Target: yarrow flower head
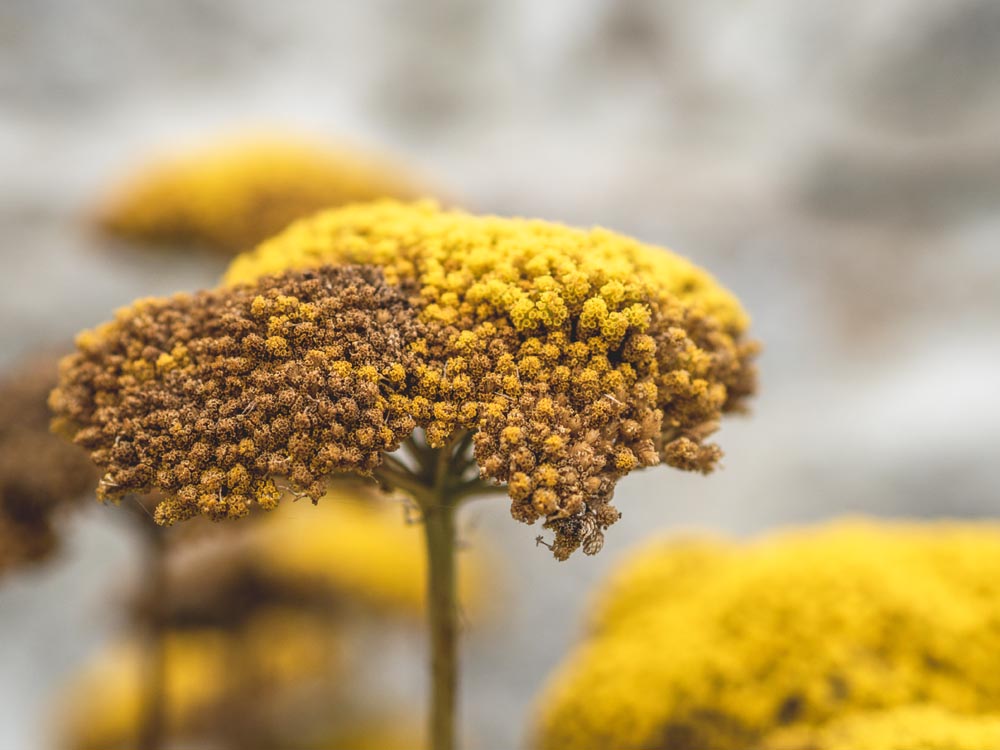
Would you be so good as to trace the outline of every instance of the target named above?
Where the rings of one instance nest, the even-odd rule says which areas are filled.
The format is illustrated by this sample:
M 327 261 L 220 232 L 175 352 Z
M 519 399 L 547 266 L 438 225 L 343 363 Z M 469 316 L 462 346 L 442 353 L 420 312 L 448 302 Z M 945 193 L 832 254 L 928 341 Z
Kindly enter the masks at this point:
M 222 288 L 200 294 L 137 303 L 79 341 L 79 352 L 64 362 L 62 383 L 51 399 L 60 424 L 107 472 L 100 489 L 107 498 L 157 488 L 169 495 L 156 514 L 166 524 L 201 512 L 215 518 L 244 515 L 253 501 L 272 508 L 285 485 L 318 500 L 330 473 L 350 471 L 378 477 L 384 458 L 420 427 L 433 450 L 469 435 L 480 477 L 507 486 L 515 519 L 530 523 L 540 519 L 555 532 L 554 554 L 562 560 L 578 547 L 594 554 L 619 513 L 610 503 L 617 480 L 635 469 L 660 463 L 708 473 L 722 453 L 707 441 L 723 413 L 739 409 L 754 389 L 754 343 L 746 340 L 747 318 L 737 301 L 705 272 L 676 255 L 603 230 L 582 231 L 537 221 L 479 217 L 422 204 L 385 201 L 328 211 L 302 221 L 233 262 Z
M 26 362 L 0 380 L 0 575 L 19 565 L 47 557 L 57 547 L 57 534 L 53 524 L 59 511 L 90 496 L 95 478 L 95 469 L 81 452 L 49 432 L 50 415 L 46 403 L 49 391 L 56 385 L 57 361 L 54 357 L 39 357 Z
M 760 750 L 982 750 L 1000 747 L 1000 714 L 965 715 L 928 705 L 913 705 L 882 711 L 851 714 L 818 728 L 799 728 L 782 731 L 765 741 Z
M 786 726 L 815 727 L 855 712 L 883 710 L 924 702 L 964 715 L 995 711 L 1000 694 L 996 655 L 1000 647 L 1000 527 L 977 524 L 846 522 L 785 533 L 746 545 L 721 541 L 655 544 L 624 566 L 599 598 L 588 635 L 552 680 L 538 701 L 537 748 L 597 748 L 616 747 L 731 750 L 758 747 L 768 735 Z M 850 742 L 842 747 L 869 748 L 862 742 Z M 872 743 L 872 750 L 895 746 Z
M 156 244 L 187 244 L 203 246 L 230 254 L 246 250 L 298 219 L 321 209 L 384 197 L 415 198 L 423 193 L 416 180 L 407 176 L 400 167 L 348 149 L 334 150 L 306 141 L 272 137 L 243 138 L 168 158 L 148 166 L 106 198 L 97 218 L 105 231 L 132 240 Z

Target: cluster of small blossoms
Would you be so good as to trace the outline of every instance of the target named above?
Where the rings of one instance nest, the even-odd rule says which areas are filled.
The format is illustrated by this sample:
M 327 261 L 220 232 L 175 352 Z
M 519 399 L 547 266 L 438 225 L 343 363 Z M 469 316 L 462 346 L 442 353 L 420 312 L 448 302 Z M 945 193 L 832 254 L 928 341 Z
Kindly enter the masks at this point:
M 782 731 L 765 741 L 760 750 L 986 750 L 1000 747 L 1000 716 L 995 713 L 980 715 L 966 715 L 927 705 L 914 705 L 883 711 L 852 714 L 818 728 L 800 728 Z
M 582 231 L 543 222 L 482 217 L 440 210 L 434 205 L 381 202 L 318 214 L 235 260 L 226 279 L 234 284 L 288 269 L 326 263 L 374 264 L 384 268 L 387 281 L 416 286 L 420 318 L 428 328 L 428 338 L 411 346 L 420 361 L 411 390 L 417 422 L 426 429 L 430 445 L 441 445 L 458 429 L 475 432 L 475 456 L 483 477 L 508 484 L 514 518 L 530 523 L 542 517 L 556 533 L 554 552 L 561 560 L 582 544 L 590 554 L 600 549 L 604 530 L 620 515 L 609 503 L 617 480 L 632 470 L 662 462 L 686 470 L 710 471 L 722 453 L 702 440 L 715 430 L 722 412 L 738 409 L 754 388 L 754 343 L 744 339 L 748 320 L 736 300 L 703 271 L 681 257 L 604 230 Z
M 785 727 L 815 728 L 858 712 L 885 711 L 924 702 L 960 714 L 983 715 L 995 712 L 1000 693 L 996 654 L 1000 651 L 1000 527 L 980 524 L 848 523 L 786 533 L 746 545 L 719 541 L 655 544 L 622 568 L 598 600 L 588 634 L 539 699 L 536 744 L 539 748 L 663 747 L 672 750 L 742 750 L 760 746 L 768 736 Z M 861 742 L 844 746 L 869 748 Z
M 508 485 L 514 518 L 530 523 L 540 519 L 555 532 L 554 554 L 562 560 L 579 547 L 592 554 L 601 548 L 604 530 L 620 516 L 610 502 L 617 480 L 636 468 L 663 463 L 686 470 L 711 471 L 721 453 L 706 441 L 724 412 L 739 409 L 754 387 L 754 343 L 745 339 L 747 320 L 737 301 L 707 274 L 680 257 L 603 230 L 581 231 L 542 222 L 471 216 L 425 204 L 408 205 L 385 201 L 317 214 L 234 261 L 227 276 L 228 287 L 195 298 L 137 305 L 106 329 L 84 339 L 53 404 L 79 442 L 94 451 L 97 463 L 110 468 L 105 491 L 113 495 L 149 484 L 184 497 L 165 506 L 160 518 L 172 521 L 200 510 L 211 515 L 233 515 L 233 495 L 243 510 L 249 494 L 276 497 L 265 476 L 276 473 L 316 496 L 319 478 L 332 471 L 372 472 L 382 451 L 392 451 L 407 428 L 422 427 L 431 448 L 443 448 L 461 434 L 471 434 L 481 477 Z M 137 435 L 122 435 L 123 420 L 95 408 L 94 386 L 116 405 L 143 410 L 162 422 L 164 405 L 152 395 L 161 391 L 178 405 L 191 404 L 194 430 L 177 429 L 194 444 L 218 431 L 203 412 L 212 395 L 191 396 L 198 388 L 179 389 L 178 378 L 201 379 L 216 387 L 228 377 L 269 378 L 276 359 L 288 355 L 261 331 L 267 351 L 236 356 L 231 350 L 239 335 L 232 312 L 266 288 L 298 301 L 298 291 L 287 288 L 296 271 L 316 275 L 344 265 L 381 273 L 397 307 L 391 332 L 371 318 L 372 356 L 380 359 L 365 383 L 382 397 L 392 423 L 376 439 L 350 422 L 322 427 L 361 439 L 365 460 L 332 462 L 299 461 L 293 471 L 282 471 L 281 456 L 253 440 L 249 483 L 237 489 L 210 453 L 191 475 L 160 477 L 163 448 L 177 439 L 165 435 L 144 461 L 131 451 Z M 318 328 L 311 324 L 290 357 L 315 378 L 307 396 L 320 398 L 323 378 L 343 377 L 336 368 L 360 364 L 353 356 L 301 359 L 322 344 L 310 343 Z M 210 342 L 222 337 L 221 362 L 238 361 L 244 369 L 233 373 L 191 348 L 178 332 Z M 155 361 L 179 344 L 190 360 L 178 375 L 162 374 Z M 252 400 L 241 396 L 218 414 L 240 424 Z M 289 392 L 279 419 L 298 418 L 308 403 Z M 138 361 L 156 384 L 125 381 Z M 337 299 L 338 278 L 315 291 Z M 178 320 L 170 331 L 156 320 Z M 289 381 L 286 386 L 300 393 L 303 384 Z M 182 322 L 199 310 L 196 324 Z M 392 342 L 392 351 L 381 351 L 382 341 Z
M 382 452 L 395 450 L 414 428 L 408 399 L 393 392 L 405 382 L 405 342 L 415 339 L 417 326 L 412 308 L 396 290 L 384 284 L 377 269 L 343 267 L 297 272 L 262 280 L 255 285 L 138 302 L 103 327 L 78 337 L 78 353 L 63 360 L 61 386 L 50 396 L 58 430 L 69 432 L 105 472 L 97 490 L 103 499 L 158 489 L 167 496 L 156 508 L 157 521 L 169 524 L 201 513 L 214 519 L 246 516 L 253 501 L 268 509 L 281 499 L 280 479 L 317 501 L 326 491 L 325 477 L 338 472 L 368 473 L 379 463 Z
M 42 357 L 28 362 L 0 380 L 0 574 L 21 563 L 43 558 L 55 548 L 57 540 L 52 522 L 61 507 L 76 502 L 89 495 L 95 480 L 95 470 L 84 454 L 49 432 L 50 415 L 46 403 L 49 392 L 57 382 L 57 359 Z
M 290 222 L 321 209 L 383 197 L 414 198 L 420 193 L 415 182 L 403 176 L 398 166 L 385 164 L 352 151 L 334 151 L 304 142 L 272 138 L 256 138 L 210 147 L 147 166 L 105 200 L 98 219 L 105 230 L 131 240 L 152 243 L 199 245 L 231 254 L 246 250 L 287 226 Z

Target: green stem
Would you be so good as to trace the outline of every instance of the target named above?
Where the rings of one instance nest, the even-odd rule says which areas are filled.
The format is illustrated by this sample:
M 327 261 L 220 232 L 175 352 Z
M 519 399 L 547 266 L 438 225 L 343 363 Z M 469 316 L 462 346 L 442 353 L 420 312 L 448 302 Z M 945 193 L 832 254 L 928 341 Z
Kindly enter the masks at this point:
M 424 522 L 428 559 L 428 615 L 431 655 L 431 693 L 430 734 L 432 750 L 453 750 L 456 746 L 455 728 L 458 675 L 457 671 L 458 615 L 456 585 L 456 565 L 455 504 L 445 496 L 439 495 L 439 502 L 434 506 L 423 505 Z
M 165 564 L 165 535 L 163 530 L 150 521 L 143 519 L 146 546 L 147 590 L 150 596 L 145 638 L 145 655 L 142 711 L 139 722 L 136 750 L 160 750 L 164 747 L 166 730 L 165 701 L 166 665 L 166 649 L 163 610 L 163 602 L 166 595 L 167 582 Z

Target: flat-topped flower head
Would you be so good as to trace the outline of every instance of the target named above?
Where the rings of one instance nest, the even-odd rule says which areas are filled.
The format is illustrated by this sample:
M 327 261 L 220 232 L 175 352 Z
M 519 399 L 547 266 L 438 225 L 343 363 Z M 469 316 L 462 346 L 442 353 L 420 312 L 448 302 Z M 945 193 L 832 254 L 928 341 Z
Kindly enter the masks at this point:
M 321 478 L 339 470 L 370 474 L 415 426 L 422 428 L 429 448 L 442 448 L 470 434 L 480 477 L 507 486 L 515 518 L 529 523 L 542 519 L 556 534 L 553 551 L 561 560 L 581 545 L 588 554 L 600 550 L 604 530 L 620 516 L 610 502 L 617 480 L 636 468 L 663 463 L 686 470 L 711 471 L 722 452 L 706 441 L 724 412 L 739 409 L 754 387 L 754 344 L 746 339 L 747 317 L 733 296 L 688 260 L 604 230 L 583 231 L 537 221 L 479 217 L 422 204 L 382 201 L 322 213 L 298 223 L 232 263 L 224 288 L 194 297 L 138 304 L 81 341 L 81 353 L 68 363 L 53 404 L 68 428 L 108 472 L 103 490 L 109 496 L 154 486 L 178 497 L 161 507 L 160 519 L 172 521 L 200 511 L 216 516 L 241 514 L 253 498 L 274 504 L 274 475 L 318 498 Z M 364 305 L 364 358 L 345 348 L 319 355 L 340 342 L 339 299 L 350 274 L 361 275 L 372 290 Z M 319 310 L 311 320 L 281 305 L 301 305 Z M 360 388 L 364 401 L 351 410 L 343 400 Z M 322 414 L 311 399 L 325 399 Z M 268 428 L 260 441 L 251 433 Z M 240 387 L 245 378 L 258 389 Z
M 56 548 L 57 536 L 53 523 L 60 510 L 89 496 L 95 480 L 95 470 L 84 454 L 50 433 L 49 423 L 51 416 L 46 405 L 48 394 L 57 382 L 57 358 L 44 356 L 26 362 L 0 379 L 0 575 L 21 564 L 45 558 Z
M 297 219 L 319 210 L 382 197 L 415 198 L 423 193 L 415 181 L 398 166 L 348 149 L 334 150 L 307 141 L 272 137 L 243 138 L 185 153 L 150 164 L 107 198 L 98 218 L 105 231 L 135 241 L 158 244 L 197 245 L 231 254 L 247 250 Z
M 1000 673 L 996 668 L 1000 642 L 1000 526 L 933 523 L 922 524 L 853 522 L 785 533 L 747 545 L 714 541 L 702 545 L 661 543 L 649 547 L 621 569 L 597 601 L 589 632 L 540 697 L 536 744 L 539 748 L 647 748 L 735 750 L 757 747 L 770 733 L 794 724 L 814 727 L 851 712 L 887 709 L 924 701 L 960 713 L 994 712 L 1000 700 Z
M 986 750 L 990 748 L 1000 748 L 1000 713 L 966 715 L 957 713 L 931 705 L 914 705 L 882 711 L 853 713 L 837 719 L 822 727 L 800 728 L 782 731 L 767 739 L 759 750 Z

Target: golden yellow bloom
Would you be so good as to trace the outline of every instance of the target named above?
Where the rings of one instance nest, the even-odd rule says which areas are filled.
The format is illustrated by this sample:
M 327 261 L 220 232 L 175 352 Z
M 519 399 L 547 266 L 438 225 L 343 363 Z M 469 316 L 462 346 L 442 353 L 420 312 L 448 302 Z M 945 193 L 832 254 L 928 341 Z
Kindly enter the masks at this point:
M 658 543 L 624 566 L 598 601 L 590 633 L 558 672 L 539 701 L 537 745 L 542 748 L 698 748 L 702 750 L 743 750 L 778 728 L 794 724 L 816 725 L 847 713 L 925 702 L 962 713 L 989 712 L 1000 702 L 1000 673 L 996 667 L 1000 644 L 1000 527 L 995 525 L 851 522 L 783 533 L 749 544 L 713 542 L 700 546 Z
M 820 728 L 799 728 L 781 731 L 766 740 L 760 750 L 990 750 L 1000 747 L 1000 714 L 991 714 L 970 716 L 927 705 L 915 705 L 875 712 L 865 712 L 848 715 Z
M 556 532 L 554 554 L 562 560 L 579 546 L 592 555 L 602 547 L 604 530 L 620 516 L 610 503 L 617 480 L 634 469 L 664 463 L 684 470 L 711 471 L 722 452 L 706 441 L 724 412 L 736 410 L 754 389 L 753 344 L 745 339 L 747 318 L 736 299 L 705 272 L 676 255 L 603 230 L 582 231 L 538 221 L 477 217 L 424 205 L 384 201 L 317 214 L 234 261 L 223 288 L 189 297 L 138 302 L 103 327 L 79 337 L 79 354 L 68 360 L 52 403 L 62 426 L 107 472 L 101 491 L 109 497 L 156 487 L 171 497 L 158 508 L 158 520 L 169 523 L 201 512 L 214 518 L 243 516 L 254 501 L 271 508 L 278 501 L 277 478 L 316 500 L 324 493 L 323 478 L 334 472 L 377 473 L 385 453 L 394 451 L 415 427 L 421 427 L 431 450 L 470 437 L 481 478 L 509 485 L 513 517 L 530 524 L 541 518 Z
M 347 611 L 414 616 L 424 611 L 426 561 L 419 527 L 402 523 L 402 510 L 397 503 L 362 494 L 355 488 L 337 488 L 326 495 L 316 508 L 294 503 L 280 513 L 264 515 L 242 529 L 203 541 L 193 540 L 172 551 L 167 600 L 158 604 L 166 607 L 166 618 L 173 627 L 235 627 L 264 607 L 291 607 L 342 614 Z M 463 609 L 466 613 L 480 609 L 484 577 L 481 551 L 477 549 L 460 569 L 460 590 Z
M 0 380 L 0 576 L 18 565 L 45 558 L 55 549 L 57 541 L 53 519 L 66 506 L 92 496 L 90 491 L 95 479 L 95 469 L 79 451 L 50 433 L 49 427 L 50 415 L 46 405 L 47 397 L 57 380 L 57 360 L 53 357 L 41 357 L 26 362 Z
M 425 604 L 426 564 L 422 534 L 418 527 L 401 523 L 401 509 L 395 504 L 358 500 L 340 493 L 325 497 L 320 505 L 325 509 L 293 508 L 268 516 L 253 530 L 249 553 L 268 567 L 270 574 L 288 580 L 296 580 L 330 592 L 342 602 L 373 606 L 404 612 L 422 612 Z M 459 568 L 461 602 L 466 613 L 482 598 L 482 562 L 478 555 L 470 555 L 468 563 Z
M 197 244 L 231 254 L 248 249 L 297 219 L 324 208 L 385 197 L 414 198 L 421 194 L 416 182 L 398 167 L 348 150 L 335 151 L 307 142 L 269 138 L 239 140 L 171 158 L 148 166 L 107 198 L 98 218 L 107 232 L 150 243 Z
M 269 700 L 282 688 L 326 675 L 337 657 L 337 644 L 328 623 L 306 615 L 274 611 L 257 617 L 242 635 L 219 630 L 198 630 L 170 633 L 166 641 L 165 705 L 168 736 L 192 743 L 207 736 L 218 740 L 241 730 L 239 725 L 261 721 L 267 713 Z M 74 750 L 127 750 L 134 746 L 143 709 L 144 654 L 140 644 L 128 642 L 111 648 L 75 679 L 67 691 L 62 725 L 63 747 Z

